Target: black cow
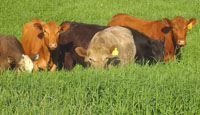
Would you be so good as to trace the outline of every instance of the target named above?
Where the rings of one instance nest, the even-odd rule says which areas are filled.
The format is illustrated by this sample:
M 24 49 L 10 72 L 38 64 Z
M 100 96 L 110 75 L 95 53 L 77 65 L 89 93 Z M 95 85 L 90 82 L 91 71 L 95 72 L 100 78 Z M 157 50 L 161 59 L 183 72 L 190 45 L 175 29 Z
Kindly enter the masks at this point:
M 124 27 L 129 29 L 132 32 L 134 40 L 136 47 L 136 57 L 135 55 L 136 62 L 141 63 L 139 64 L 149 62 L 147 63 L 152 64 L 158 61 L 159 61 L 163 62 L 164 60 L 164 44 L 165 38 L 164 38 L 161 40 L 153 40 L 145 35 L 141 33 L 136 30 L 129 27 L 125 27 L 124 25 Z
M 97 25 L 80 23 L 74 22 L 63 22 L 61 25 L 64 23 L 70 23 L 70 28 L 66 31 L 60 34 L 59 38 L 59 42 L 61 54 L 60 58 L 61 56 L 60 62 L 65 64 L 64 65 L 65 69 L 69 70 L 73 68 L 75 65 L 76 64 L 80 64 L 84 66 L 84 68 L 87 64 L 84 62 L 84 58 L 79 56 L 75 51 L 75 48 L 78 47 L 82 47 L 86 49 L 87 49 L 90 42 L 95 33 L 109 27 L 110 26 L 101 26 Z M 163 41 L 157 40 L 153 40 L 141 33 L 133 29 L 126 27 L 127 28 L 131 30 L 133 34 L 135 43 L 136 45 L 136 60 L 137 62 L 141 62 L 141 60 L 149 60 L 151 64 L 152 62 L 153 64 L 154 60 L 158 60 L 163 61 L 163 53 L 164 49 Z

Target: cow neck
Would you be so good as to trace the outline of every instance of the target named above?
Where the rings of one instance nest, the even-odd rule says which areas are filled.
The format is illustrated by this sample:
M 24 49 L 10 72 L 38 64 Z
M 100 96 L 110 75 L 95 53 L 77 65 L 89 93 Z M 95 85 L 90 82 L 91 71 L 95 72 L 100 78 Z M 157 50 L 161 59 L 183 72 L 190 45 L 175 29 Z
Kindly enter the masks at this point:
M 178 46 L 177 47 L 176 42 L 173 31 L 171 32 L 172 34 L 172 38 L 174 49 L 175 50 L 174 53 L 176 56 L 180 51 L 180 46 Z
M 48 64 L 52 64 L 50 63 L 53 62 L 53 58 L 54 54 L 53 56 L 54 52 L 56 52 L 56 48 L 55 50 L 50 50 L 50 58 Z
M 44 58 L 46 62 L 47 60 L 47 64 L 50 60 L 50 50 L 47 46 L 44 40 L 43 39 L 44 44 L 43 42 L 43 48 Z

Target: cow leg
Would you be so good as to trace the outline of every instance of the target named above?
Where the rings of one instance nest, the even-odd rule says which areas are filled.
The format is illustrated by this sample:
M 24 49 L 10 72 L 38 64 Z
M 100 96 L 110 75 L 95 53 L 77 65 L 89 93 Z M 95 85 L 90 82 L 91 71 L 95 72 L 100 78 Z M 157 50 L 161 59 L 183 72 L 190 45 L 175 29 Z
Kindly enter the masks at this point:
M 39 59 L 41 60 L 38 60 L 37 67 L 38 65 L 38 69 L 40 69 L 45 70 L 47 66 L 47 62 L 43 59 Z
M 52 72 L 56 71 L 57 67 L 56 62 L 58 61 L 54 62 L 56 61 L 51 58 L 48 66 L 52 69 L 49 70 Z
M 74 67 L 73 62 L 73 60 L 71 56 L 71 53 L 67 52 L 66 54 L 65 52 L 64 61 L 64 65 L 65 69 L 70 70 Z
M 174 44 L 170 42 L 170 43 L 165 42 L 165 48 L 164 61 L 168 61 L 173 59 L 175 55 L 175 51 L 174 53 L 175 50 L 173 46 L 169 46 L 166 44 Z
M 53 65 L 50 71 L 52 72 L 56 71 L 57 67 L 56 64 L 53 64 Z

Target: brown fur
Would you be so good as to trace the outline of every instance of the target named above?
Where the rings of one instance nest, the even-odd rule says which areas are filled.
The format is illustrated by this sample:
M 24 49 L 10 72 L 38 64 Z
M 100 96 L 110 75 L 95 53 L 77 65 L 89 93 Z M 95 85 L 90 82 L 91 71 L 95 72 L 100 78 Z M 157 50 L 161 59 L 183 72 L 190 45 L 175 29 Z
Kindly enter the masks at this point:
M 24 51 L 21 44 L 20 43 L 15 36 L 11 35 L 2 35 L 1 33 L 0 38 L 0 71 L 2 71 L 6 69 L 11 68 L 10 64 L 13 63 L 13 64 L 17 64 L 20 60 L 21 57 L 24 52 Z M 12 57 L 12 61 L 10 61 L 12 63 L 9 63 L 9 59 L 8 61 L 9 57 Z M 13 61 L 15 62 L 12 62 Z
M 165 18 L 162 20 L 158 20 L 154 21 L 133 17 L 127 14 L 117 14 L 109 21 L 108 25 L 111 26 L 119 25 L 120 26 L 127 26 L 137 30 L 143 33 L 149 37 L 155 40 L 160 40 L 164 38 L 165 38 L 165 55 L 164 60 L 167 61 L 170 59 L 174 58 L 174 56 L 179 52 L 175 52 L 175 49 L 179 46 L 184 46 L 186 43 L 187 26 L 190 24 L 191 24 L 194 26 L 196 22 L 196 20 L 197 19 L 193 18 L 188 21 L 184 18 L 180 16 L 178 16 L 170 20 L 166 18 Z
M 61 53 L 60 60 L 59 58 L 60 64 L 59 63 L 61 69 L 63 63 L 65 69 L 70 70 L 77 64 L 79 64 L 85 67 L 87 66 L 87 63 L 84 62 L 84 58 L 80 56 L 75 52 L 75 48 L 78 47 L 82 47 L 86 49 L 87 49 L 90 42 L 92 38 L 97 32 L 102 30 L 108 27 L 106 26 L 102 26 L 98 25 L 81 23 L 75 22 L 64 22 L 60 25 L 62 25 L 66 23 L 70 23 L 70 27 L 68 30 L 64 32 L 59 35 L 59 42 Z
M 58 57 L 58 51 L 57 45 L 59 33 L 60 31 L 64 31 L 68 29 L 69 28 L 69 24 L 67 24 L 67 23 L 61 26 L 58 26 L 55 22 L 51 21 L 47 23 L 39 20 L 40 19 L 36 18 L 30 22 L 26 23 L 23 28 L 22 37 L 22 38 L 21 42 L 25 51 L 25 55 L 26 54 L 30 56 L 36 53 L 40 53 L 40 56 L 38 60 L 33 62 L 34 64 L 34 71 L 38 70 L 39 68 L 41 69 L 45 69 L 48 67 L 50 67 L 52 72 L 56 70 L 57 59 Z M 56 54 L 54 55 L 51 54 Z

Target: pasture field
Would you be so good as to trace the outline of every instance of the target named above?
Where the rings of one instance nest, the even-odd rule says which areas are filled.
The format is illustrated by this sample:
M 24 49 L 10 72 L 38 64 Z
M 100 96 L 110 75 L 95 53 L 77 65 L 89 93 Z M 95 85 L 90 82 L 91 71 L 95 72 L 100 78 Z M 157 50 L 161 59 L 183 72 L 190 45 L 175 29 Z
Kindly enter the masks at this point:
M 23 25 L 28 22 L 37 17 L 44 21 L 54 20 L 58 24 L 64 21 L 74 21 L 92 24 L 106 25 L 113 15 L 117 13 L 127 13 L 133 16 L 139 17 L 151 20 L 159 20 L 166 17 L 170 19 L 176 16 L 182 16 L 189 20 L 194 17 L 197 18 L 197 24 L 190 30 L 188 30 L 187 39 L 187 45 L 180 50 L 182 55 L 180 60 L 175 60 L 165 63 L 158 63 L 152 66 L 144 65 L 142 66 L 134 63 L 121 67 L 116 66 L 106 70 L 103 69 L 95 70 L 91 68 L 84 68 L 78 65 L 70 72 L 63 70 L 54 72 L 42 71 L 31 73 L 24 72 L 19 74 L 14 72 L 6 71 L 0 76 L 0 115 L 10 114 L 23 115 L 36 115 L 40 114 L 45 115 L 59 115 L 63 114 L 70 115 L 94 115 L 98 114 L 105 115 L 148 115 L 152 114 L 163 115 L 179 114 L 190 115 L 200 115 L 200 47 L 199 43 L 200 29 L 200 0 L 111 0 L 1 0 L 0 5 L 0 33 L 15 35 L 20 41 Z

